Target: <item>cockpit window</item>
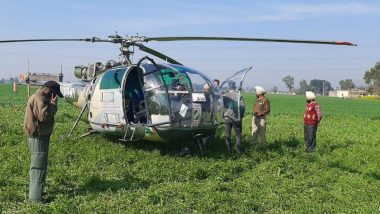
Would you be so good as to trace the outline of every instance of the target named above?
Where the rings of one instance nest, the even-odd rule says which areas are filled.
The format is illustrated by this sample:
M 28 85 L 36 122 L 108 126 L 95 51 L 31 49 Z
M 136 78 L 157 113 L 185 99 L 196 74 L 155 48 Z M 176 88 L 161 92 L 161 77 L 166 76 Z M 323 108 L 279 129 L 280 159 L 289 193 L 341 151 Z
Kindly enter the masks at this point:
M 176 72 L 177 76 L 179 74 L 185 79 L 186 83 L 190 86 L 190 90 L 193 92 L 204 92 L 207 87 L 210 91 L 212 87 L 212 84 L 206 80 L 210 79 L 209 78 L 198 72 L 194 70 L 181 66 L 173 65 L 173 67 L 179 72 Z M 164 69 L 167 70 L 171 71 L 171 69 Z M 165 83 L 169 83 L 166 81 L 165 79 Z
M 120 88 L 122 83 L 122 79 L 126 70 L 127 69 L 120 69 L 116 70 L 110 70 L 105 72 L 102 77 L 100 84 L 100 89 L 113 89 Z
M 161 73 L 165 83 L 170 91 L 171 89 L 176 90 L 187 90 L 188 86 L 192 87 L 191 86 L 191 81 L 189 77 L 188 77 L 186 73 L 179 73 L 173 70 L 166 68 L 161 70 Z

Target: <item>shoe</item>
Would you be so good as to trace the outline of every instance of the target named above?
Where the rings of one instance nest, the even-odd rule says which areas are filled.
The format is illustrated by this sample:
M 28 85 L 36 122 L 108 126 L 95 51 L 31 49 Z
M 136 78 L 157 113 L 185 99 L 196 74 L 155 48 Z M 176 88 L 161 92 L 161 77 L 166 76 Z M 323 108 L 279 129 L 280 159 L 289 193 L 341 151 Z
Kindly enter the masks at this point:
M 306 152 L 309 153 L 313 152 L 315 150 L 311 148 L 306 148 Z
M 192 154 L 191 153 L 188 147 L 185 147 L 181 149 L 181 151 L 177 154 L 180 156 L 184 156 Z

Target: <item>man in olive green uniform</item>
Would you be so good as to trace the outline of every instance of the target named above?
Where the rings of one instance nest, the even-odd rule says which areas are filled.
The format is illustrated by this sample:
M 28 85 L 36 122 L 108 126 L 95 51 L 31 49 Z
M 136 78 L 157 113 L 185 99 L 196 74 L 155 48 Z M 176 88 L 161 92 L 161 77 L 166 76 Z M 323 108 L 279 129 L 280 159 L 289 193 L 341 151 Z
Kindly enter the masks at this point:
M 258 140 L 258 137 L 260 137 L 262 145 L 266 145 L 266 130 L 267 118 L 266 118 L 270 111 L 270 104 L 269 100 L 266 99 L 265 94 L 266 93 L 265 89 L 259 86 L 255 86 L 256 93 L 256 97 L 257 97 L 254 107 L 253 105 L 252 132 L 252 144 L 256 144 Z
M 236 86 L 235 82 L 229 82 L 229 91 L 223 95 L 223 99 L 225 110 L 223 116 L 225 119 L 225 126 L 226 144 L 228 153 L 232 153 L 231 144 L 231 132 L 233 128 L 235 132 L 236 144 L 236 149 L 239 154 L 243 153 L 242 138 L 242 122 L 245 112 L 245 105 L 244 98 L 239 94 L 241 93 L 236 93 Z
M 45 183 L 47 170 L 48 153 L 50 137 L 52 133 L 54 125 L 54 117 L 57 111 L 57 102 L 58 100 L 57 95 L 62 98 L 64 98 L 60 90 L 60 85 L 54 81 L 47 81 L 42 88 L 37 90 L 35 94 L 30 97 L 27 104 L 25 112 L 24 125 L 25 130 L 28 136 L 28 141 L 31 154 L 31 162 L 29 176 L 30 174 L 29 191 L 29 201 L 39 202 L 42 200 L 43 188 Z

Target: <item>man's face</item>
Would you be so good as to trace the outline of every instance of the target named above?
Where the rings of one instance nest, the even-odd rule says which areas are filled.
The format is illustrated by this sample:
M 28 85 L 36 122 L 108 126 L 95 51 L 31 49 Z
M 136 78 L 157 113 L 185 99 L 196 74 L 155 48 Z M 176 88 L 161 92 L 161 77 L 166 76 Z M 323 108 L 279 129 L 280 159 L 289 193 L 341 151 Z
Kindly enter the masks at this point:
M 57 96 L 55 92 L 51 89 L 47 88 L 46 87 L 44 91 L 46 95 L 46 96 L 50 98 L 53 96 L 53 97 Z
M 204 84 L 203 88 L 203 92 L 208 93 L 210 92 L 210 86 L 208 84 Z

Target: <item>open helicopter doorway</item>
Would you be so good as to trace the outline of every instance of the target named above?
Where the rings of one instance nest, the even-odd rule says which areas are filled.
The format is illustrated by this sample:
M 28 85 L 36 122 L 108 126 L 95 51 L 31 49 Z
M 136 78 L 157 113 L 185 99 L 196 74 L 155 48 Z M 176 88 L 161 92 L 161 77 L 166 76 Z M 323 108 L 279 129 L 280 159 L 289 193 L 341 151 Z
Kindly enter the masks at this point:
M 142 79 L 142 70 L 136 67 L 132 67 L 126 74 L 124 83 L 123 88 L 124 112 L 127 124 L 147 124 L 147 117 L 146 104 L 142 87 L 143 84 Z

